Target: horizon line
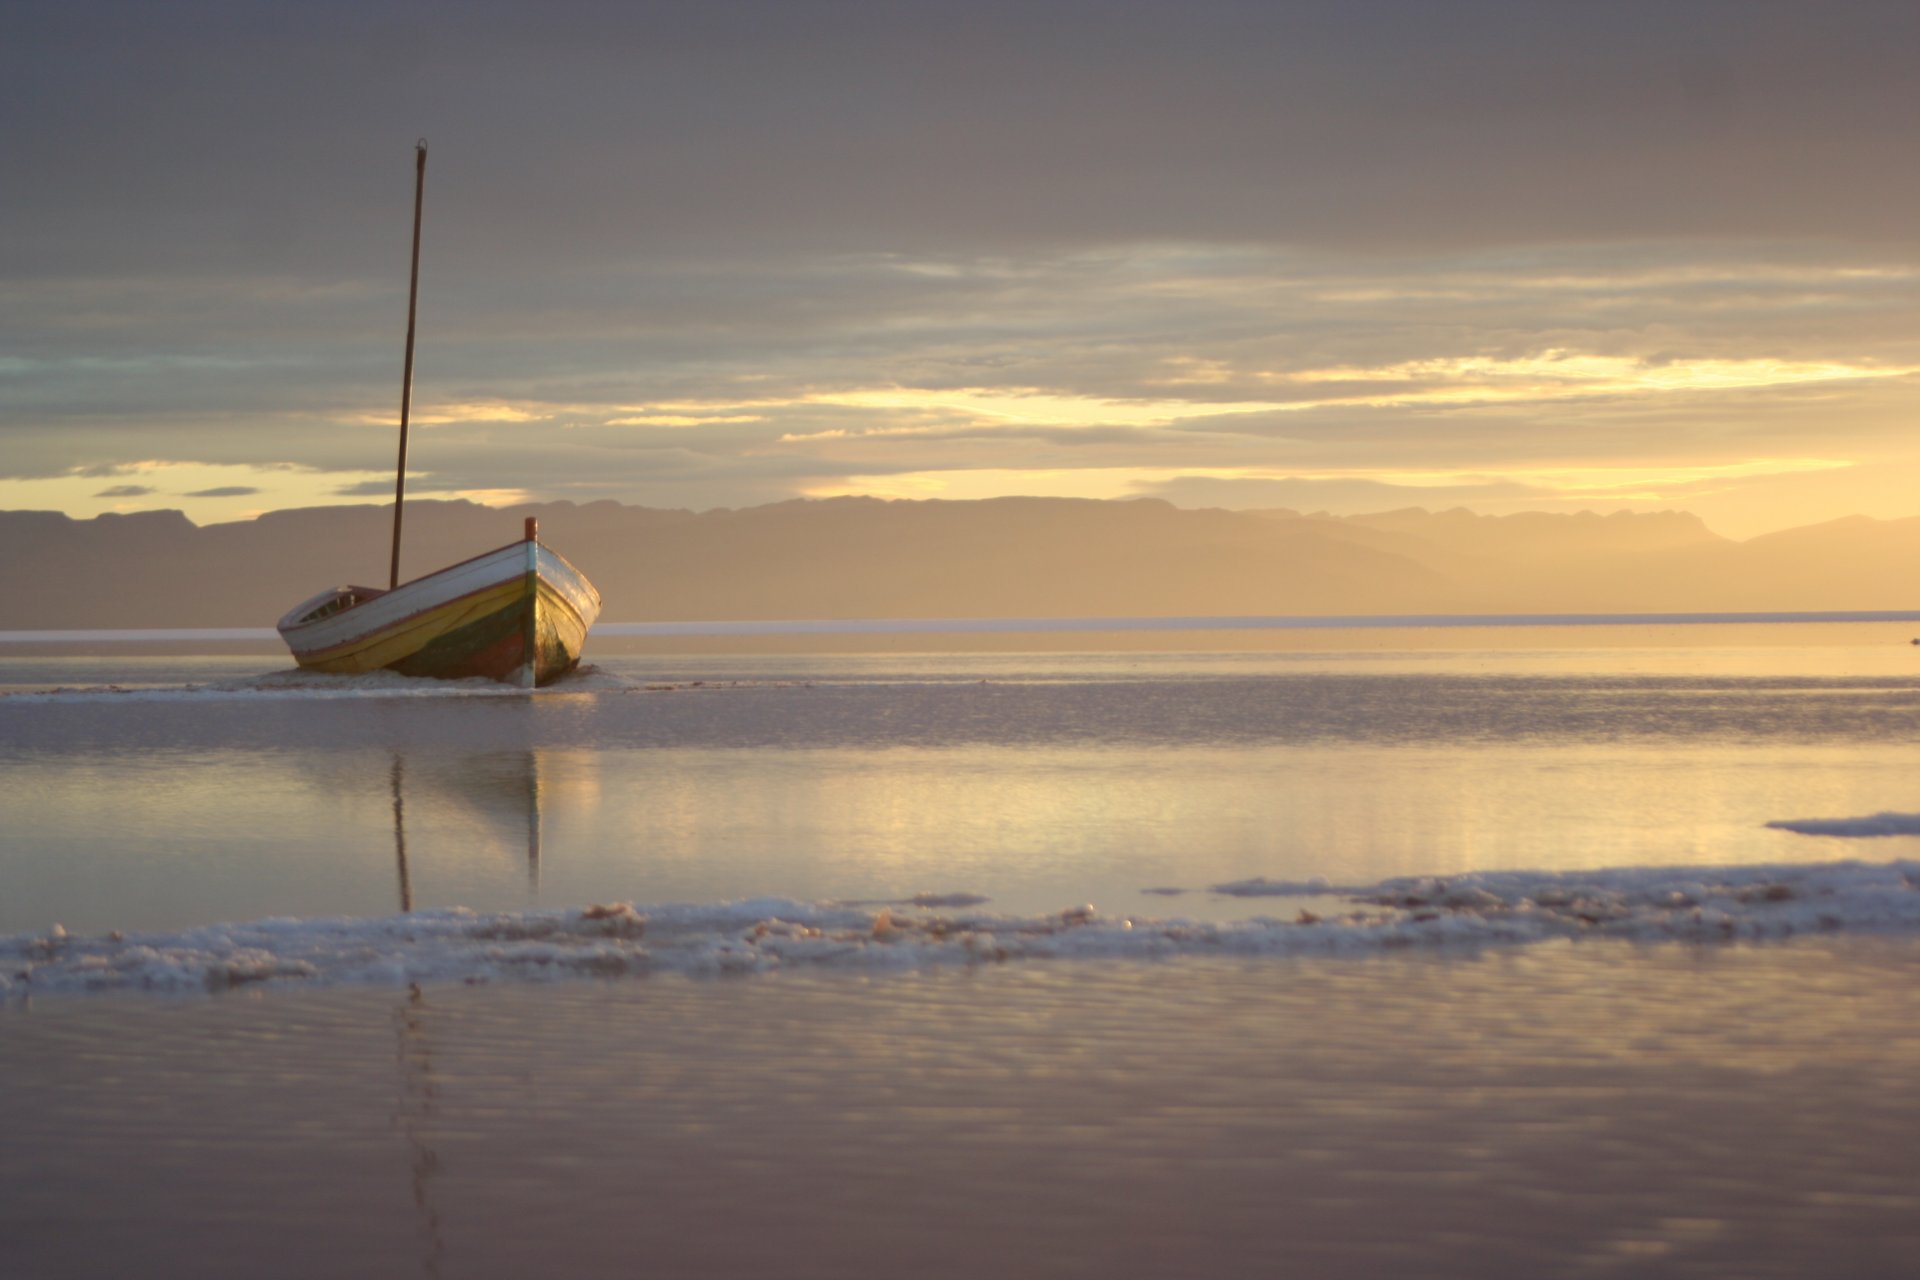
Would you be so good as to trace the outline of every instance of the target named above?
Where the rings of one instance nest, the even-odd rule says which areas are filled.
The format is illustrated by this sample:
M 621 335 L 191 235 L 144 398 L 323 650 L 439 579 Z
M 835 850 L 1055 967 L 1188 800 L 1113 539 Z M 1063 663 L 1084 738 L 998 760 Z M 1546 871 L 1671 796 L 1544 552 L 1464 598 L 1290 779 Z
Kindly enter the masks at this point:
M 895 634 L 1016 634 L 1027 633 L 1260 630 L 1464 629 L 1478 627 L 1668 626 L 1763 624 L 1826 624 L 1920 622 L 1920 610 L 1829 610 L 1631 613 L 1399 614 L 1345 615 L 1254 615 L 1057 618 L 955 618 L 726 620 L 601 623 L 593 633 L 608 638 Z M 128 643 L 146 641 L 274 641 L 280 636 L 272 626 L 237 628 L 131 628 L 0 630 L 0 644 L 61 643 Z
M 1697 522 L 1709 535 L 1739 544 L 1776 534 L 1858 520 L 1887 524 L 1916 519 L 1920 516 L 1877 516 L 1858 511 L 1803 523 L 1785 524 L 1742 536 L 1722 533 L 1697 512 L 1679 505 L 1648 510 L 1580 508 L 1572 511 L 1532 507 L 1506 512 L 1487 512 L 1461 502 L 1441 507 L 1413 504 L 1347 512 L 1279 506 L 1261 507 L 1191 506 L 1152 494 L 1102 498 L 1038 494 L 1009 494 L 975 498 L 900 497 L 854 494 L 819 497 L 800 494 L 741 506 L 659 506 L 613 498 L 595 498 L 582 501 L 564 496 L 494 504 L 463 496 L 419 496 L 411 499 L 415 504 L 457 505 L 504 513 L 528 507 L 566 506 L 578 509 L 606 504 L 627 510 L 684 513 L 695 517 L 760 510 L 784 505 L 842 503 L 982 505 L 1000 502 L 1045 502 L 1099 504 L 1154 503 L 1182 512 L 1216 511 L 1238 515 L 1285 515 L 1304 520 L 1352 520 L 1414 512 L 1440 517 L 1458 512 L 1480 519 L 1506 520 L 1525 515 L 1572 519 L 1585 516 L 1601 519 L 1682 516 Z M 57 515 L 75 523 L 173 514 L 199 529 L 256 522 L 269 516 L 301 511 L 391 510 L 394 504 L 388 501 L 346 501 L 278 507 L 255 511 L 236 518 L 199 521 L 178 505 L 98 512 L 87 517 L 56 508 L 0 508 L 0 515 Z

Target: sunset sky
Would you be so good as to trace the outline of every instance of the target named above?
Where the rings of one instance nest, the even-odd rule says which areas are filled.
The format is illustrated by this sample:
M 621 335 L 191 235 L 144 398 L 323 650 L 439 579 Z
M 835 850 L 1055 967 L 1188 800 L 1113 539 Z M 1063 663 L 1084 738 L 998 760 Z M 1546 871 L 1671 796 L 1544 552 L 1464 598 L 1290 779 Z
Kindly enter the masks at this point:
M 0 508 L 103 512 L 178 507 L 203 524 L 279 507 L 391 499 L 416 136 L 430 139 L 410 496 L 599 500 L 702 509 L 805 497 L 1161 496 L 1180 505 L 1351 511 L 1464 505 L 1483 512 L 1690 509 L 1731 537 L 1846 515 L 1920 516 L 1920 6 L 1908 0 L 1129 2 L 116 4 L 12 2 L 0 9 Z

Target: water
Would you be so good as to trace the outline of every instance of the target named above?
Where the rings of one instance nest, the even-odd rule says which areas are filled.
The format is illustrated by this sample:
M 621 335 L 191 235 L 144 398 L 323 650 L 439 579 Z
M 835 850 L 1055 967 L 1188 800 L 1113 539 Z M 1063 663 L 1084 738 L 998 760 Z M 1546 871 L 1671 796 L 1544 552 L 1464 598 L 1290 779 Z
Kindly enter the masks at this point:
M 245 639 L 134 649 L 76 641 L 0 648 L 0 968 L 36 972 L 0 1006 L 0 1275 L 845 1275 L 877 1266 L 931 1276 L 1213 1275 L 1909 1275 L 1920 1167 L 1918 835 L 1810 836 L 1767 823 L 1816 817 L 1864 832 L 1868 815 L 1920 813 L 1920 662 L 1898 626 L 1858 624 L 1485 629 L 1438 644 L 1426 628 L 1235 650 L 677 654 L 607 643 L 583 679 L 540 693 L 299 677 Z
M 1826 647 L 1225 654 L 604 657 L 587 677 L 535 696 L 399 681 L 370 687 L 288 677 L 258 657 L 33 657 L 0 670 L 18 689 L 68 687 L 0 700 L 0 822 L 7 832 L 0 934 L 64 925 L 69 931 L 164 930 L 273 916 L 386 915 L 405 905 L 501 911 L 596 902 L 716 902 L 748 897 L 885 901 L 923 893 L 979 895 L 999 911 L 1032 915 L 1091 903 L 1107 913 L 1223 920 L 1249 914 L 1248 904 L 1210 889 L 1254 877 L 1343 884 L 1490 869 L 1785 862 L 1861 856 L 1859 845 L 1767 828 L 1768 821 L 1920 810 L 1920 672 L 1906 647 Z M 1881 840 L 1874 856 L 1914 857 L 1920 838 Z
M 1 1035 L 0 1260 L 18 1280 L 82 1276 L 841 1276 L 1204 1277 L 1248 1274 L 1317 1277 L 1907 1277 L 1920 1244 L 1920 1036 L 1910 949 L 1857 941 L 1816 947 L 1619 949 L 1600 966 L 1574 946 L 1461 958 L 1005 968 L 860 982 L 822 973 L 751 982 L 638 981 L 379 992 L 361 988 L 176 1003 L 118 996 L 49 1005 Z

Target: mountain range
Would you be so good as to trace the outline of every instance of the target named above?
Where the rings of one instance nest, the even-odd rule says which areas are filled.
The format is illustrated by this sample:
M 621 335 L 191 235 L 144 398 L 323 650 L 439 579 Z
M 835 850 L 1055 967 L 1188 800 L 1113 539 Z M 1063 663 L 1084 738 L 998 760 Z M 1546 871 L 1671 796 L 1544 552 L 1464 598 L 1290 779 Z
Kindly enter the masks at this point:
M 1920 519 L 1848 518 L 1733 542 L 1685 512 L 1486 515 L 1413 509 L 1344 517 L 1279 510 L 1190 510 L 1152 499 L 1114 501 L 1038 498 L 957 501 L 836 498 L 703 512 L 560 502 L 494 509 L 466 502 L 409 501 L 402 577 L 416 576 L 519 538 L 524 516 L 539 518 L 542 539 L 578 565 L 603 591 L 606 622 L 768 619 L 1858 610 L 1914 608 L 1920 557 Z M 197 526 L 176 510 L 75 519 L 56 512 L 0 512 L 0 536 L 9 550 L 0 595 L 0 629 L 270 626 L 283 611 L 321 588 L 349 582 L 383 585 L 388 575 L 392 508 L 358 505 L 275 511 L 244 521 Z

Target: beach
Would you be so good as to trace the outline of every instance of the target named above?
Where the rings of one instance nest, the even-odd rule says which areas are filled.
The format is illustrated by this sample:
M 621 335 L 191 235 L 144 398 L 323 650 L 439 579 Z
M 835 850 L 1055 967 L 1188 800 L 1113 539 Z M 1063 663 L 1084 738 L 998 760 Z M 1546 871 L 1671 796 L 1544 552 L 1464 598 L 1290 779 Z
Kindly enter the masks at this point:
M 1173 1277 L 1235 1271 L 1314 1276 L 1904 1276 L 1917 1248 L 1920 1046 L 1910 940 L 1740 947 L 1575 944 L 1475 955 L 983 967 L 873 978 L 812 974 L 743 981 L 671 979 L 232 994 L 184 1001 L 118 996 L 11 1011 L 0 1047 L 4 1251 L 9 1275 L 376 1276 L 896 1274 Z
M 1560 645 L 1535 630 L 1532 643 L 1204 652 L 607 655 L 573 683 L 532 695 L 377 678 L 320 684 L 250 653 L 44 653 L 0 663 L 7 825 L 0 927 L 0 1262 L 9 1276 L 699 1274 L 1202 1275 L 1227 1268 L 1309 1276 L 1907 1275 L 1915 1248 L 1920 840 L 1910 789 L 1920 685 L 1889 636 L 1823 631 L 1828 642 Z

